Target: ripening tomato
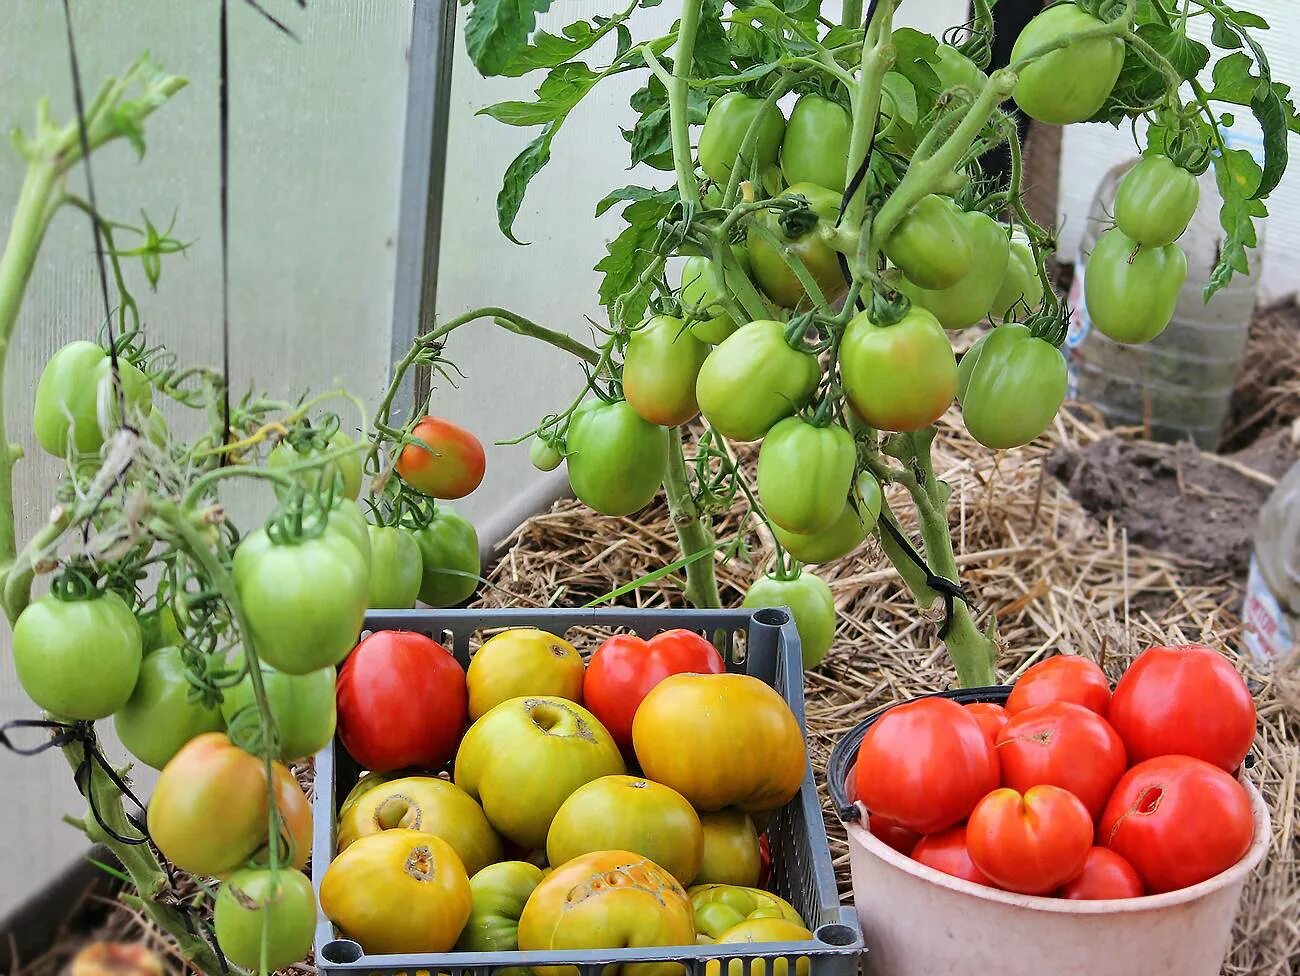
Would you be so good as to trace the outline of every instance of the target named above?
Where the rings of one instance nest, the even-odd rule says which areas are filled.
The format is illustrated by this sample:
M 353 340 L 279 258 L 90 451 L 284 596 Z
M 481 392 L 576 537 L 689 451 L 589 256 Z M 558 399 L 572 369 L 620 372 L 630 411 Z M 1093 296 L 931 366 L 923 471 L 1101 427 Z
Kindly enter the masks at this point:
M 864 422 L 882 431 L 915 431 L 934 423 L 951 405 L 958 389 L 958 371 L 954 352 L 938 320 L 923 308 L 914 306 L 899 321 L 886 326 L 872 320 L 870 311 L 859 312 L 847 325 L 840 348 L 841 377 L 850 406 Z
M 809 401 L 822 375 L 817 358 L 803 347 L 795 348 L 786 341 L 786 324 L 771 320 L 758 320 L 743 326 L 719 344 L 705 360 L 697 379 L 697 399 L 704 418 L 726 438 L 743 441 L 759 440 L 778 421 L 795 413 Z
M 741 944 L 809 941 L 815 937 L 802 923 L 779 917 L 751 917 L 724 931 L 713 942 L 717 944 Z M 771 976 L 809 976 L 811 965 L 808 957 L 798 957 L 793 967 L 787 958 L 775 959 L 771 965 Z M 767 976 L 767 964 L 762 958 L 749 963 L 739 958 L 733 958 L 727 963 L 726 976 Z M 722 966 L 720 960 L 712 959 L 705 964 L 704 976 L 721 976 Z M 702 934 L 696 939 L 703 940 Z
M 1005 708 L 999 704 L 987 702 L 977 702 L 967 704 L 963 707 L 977 719 L 990 743 L 996 748 L 997 738 L 1002 729 L 1008 722 L 1009 718 Z
M 626 753 L 631 751 L 633 740 L 633 718 L 642 701 L 655 686 L 670 675 L 682 673 L 719 674 L 725 672 L 725 662 L 713 644 L 698 634 L 684 629 L 675 629 L 658 634 L 647 641 L 634 634 L 619 634 L 606 639 L 591 657 L 582 685 L 582 699 Z
M 284 674 L 262 665 L 262 682 L 280 741 L 280 759 L 291 760 L 311 756 L 323 749 L 333 738 L 337 719 L 335 695 L 336 670 L 331 666 L 303 675 Z M 225 690 L 220 712 L 228 727 L 233 728 L 237 722 L 254 721 L 255 699 L 251 677 L 246 673 L 238 684 Z M 230 667 L 237 670 L 244 666 L 242 653 L 231 656 Z
M 140 666 L 139 676 L 130 698 L 114 715 L 114 727 L 122 743 L 133 756 L 154 769 L 162 769 L 182 746 L 199 734 L 221 730 L 224 725 L 220 709 L 215 705 L 203 702 L 187 675 L 187 669 L 180 650 L 175 647 L 162 647 L 145 656 Z
M 411 767 L 437 770 L 453 756 L 466 720 L 467 694 L 464 669 L 444 647 L 422 634 L 399 631 L 377 631 L 360 642 L 344 662 L 337 680 L 338 730 L 344 746 L 363 768 L 380 772 Z
M 622 377 L 624 395 L 629 406 L 646 422 L 666 427 L 673 427 L 686 423 L 695 417 L 699 410 L 696 398 L 696 380 L 701 366 L 709 351 L 709 346 L 694 335 L 681 319 L 666 315 L 656 315 L 630 334 L 625 354 Z
M 921 836 L 911 852 L 911 857 L 918 862 L 938 871 L 969 882 L 990 887 L 998 887 L 972 861 L 967 844 L 967 830 L 965 825 L 957 825 L 946 830 Z
M 1093 821 L 1083 803 L 1069 791 L 1051 785 L 1041 785 L 1022 793 L 1010 788 L 996 789 L 983 798 L 972 811 L 967 827 L 967 843 L 973 863 L 999 887 L 1025 894 L 1047 894 L 1078 875 L 1084 865 L 1093 840 Z
M 923 836 L 886 818 L 877 814 L 870 814 L 868 822 L 868 829 L 871 835 L 876 837 L 888 846 L 902 854 L 912 856 L 914 849 Z
M 1256 716 L 1254 703 L 1242 677 L 1222 655 L 1203 645 L 1159 646 L 1146 650 L 1133 662 L 1116 686 L 1108 715 L 1134 763 L 1160 755 L 1181 754 L 1199 758 L 1230 772 L 1237 770 L 1250 748 L 1255 734 Z
M 716 884 L 691 886 L 688 891 L 694 912 L 696 928 L 700 943 L 707 944 L 721 938 L 727 931 L 746 921 L 778 920 L 801 925 L 803 920 L 793 906 L 778 896 L 758 888 Z
M 1098 842 L 1121 855 L 1136 869 L 1148 893 L 1159 893 L 1191 886 L 1221 873 L 1241 859 L 1250 847 L 1254 833 L 1251 799 L 1242 785 L 1219 767 L 1190 756 L 1172 755 L 1149 759 L 1134 766 L 1119 782 L 1104 812 L 1097 834 Z
M 577 498 L 598 513 L 613 516 L 629 515 L 648 505 L 657 495 L 667 468 L 669 449 L 668 429 L 646 421 L 624 400 L 609 401 L 594 399 L 582 404 L 572 415 L 566 437 L 566 462 L 570 484 Z
M 800 197 L 807 202 L 809 208 L 798 211 L 764 211 L 750 225 L 747 244 L 754 279 L 769 298 L 783 308 L 807 307 L 809 296 L 798 276 L 788 262 L 792 258 L 800 261 L 826 300 L 833 303 L 845 294 L 848 287 L 831 237 L 839 210 L 840 194 L 812 184 L 801 183 L 790 187 L 780 195 L 784 198 Z
M 1127 768 L 1125 749 L 1120 738 L 1106 720 L 1084 707 L 1068 702 L 1053 702 L 1021 710 L 1011 717 L 997 737 L 996 749 L 1002 773 L 1002 783 L 1022 793 L 1035 786 L 1047 784 L 1068 790 L 1081 800 L 1094 820 L 1099 817 L 1114 787 Z
M 262 945 L 266 944 L 265 971 L 269 973 L 286 967 L 304 958 L 311 949 L 316 917 L 316 901 L 310 880 L 299 871 L 282 868 L 274 874 L 266 868 L 251 868 L 237 871 L 225 880 L 215 900 L 213 924 L 218 946 L 229 961 L 252 972 L 262 971 Z
M 1108 681 L 1098 665 L 1090 660 L 1076 655 L 1058 655 L 1037 663 L 1025 671 L 1015 683 L 1005 706 L 1008 716 L 1035 705 L 1061 701 L 1077 704 L 1106 717 L 1111 697 Z
M 1082 872 L 1056 892 L 1057 897 L 1075 900 L 1103 900 L 1138 897 L 1144 894 L 1142 882 L 1136 871 L 1124 858 L 1107 848 L 1094 846 L 1089 850 Z
M 472 901 L 470 916 L 456 944 L 457 949 L 463 951 L 518 951 L 518 922 L 529 897 L 543 879 L 543 870 L 532 864 L 518 860 L 497 862 L 482 869 L 469 879 Z M 525 968 L 511 967 L 495 971 L 502 976 L 526 976 L 530 972 Z
M 996 755 L 977 719 L 956 702 L 940 697 L 926 697 L 888 708 L 868 729 L 858 750 L 855 780 L 857 796 L 869 809 L 906 828 L 922 833 L 938 832 L 963 820 L 981 799 L 998 785 L 999 773 Z
M 740 811 L 724 810 L 699 814 L 703 837 L 702 861 L 695 878 L 697 884 L 715 883 L 732 885 L 759 886 L 762 867 L 761 841 L 752 819 Z
M 477 588 L 481 566 L 477 533 L 473 523 L 444 503 L 438 506 L 432 520 L 425 526 L 413 532 L 423 565 L 418 599 L 432 607 L 451 607 L 466 601 Z
M 415 443 L 406 443 L 396 460 L 395 471 L 401 479 L 416 490 L 435 498 L 453 500 L 467 496 L 479 486 L 485 474 L 486 458 L 482 443 L 469 431 L 447 420 L 426 415 L 417 422 L 410 433 Z
M 898 288 L 917 305 L 931 312 L 945 329 L 963 329 L 985 319 L 989 314 L 1008 269 L 1010 250 L 1007 229 L 992 217 L 982 212 L 965 212 L 960 217 L 967 240 L 971 242 L 972 256 L 967 272 L 952 285 L 942 288 L 925 288 L 904 279 Z
M 466 675 L 469 700 L 469 717 L 472 722 L 503 701 L 522 696 L 555 696 L 582 703 L 585 674 L 583 660 L 575 647 L 564 639 L 534 628 L 513 628 L 488 638 L 472 657 Z
M 983 337 L 964 354 L 959 364 L 959 394 L 964 424 L 971 436 L 984 446 L 1000 450 L 1025 445 L 1043 433 L 1055 418 L 1068 392 L 1068 368 L 1059 348 L 1017 323 L 1005 323 Z

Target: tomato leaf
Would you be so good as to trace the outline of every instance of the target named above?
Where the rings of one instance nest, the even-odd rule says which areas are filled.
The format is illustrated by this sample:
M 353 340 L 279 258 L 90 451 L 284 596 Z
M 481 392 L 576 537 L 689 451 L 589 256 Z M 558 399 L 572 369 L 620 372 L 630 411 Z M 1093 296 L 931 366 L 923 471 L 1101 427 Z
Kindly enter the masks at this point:
M 534 139 L 508 166 L 496 202 L 499 226 L 503 234 L 514 244 L 526 244 L 514 235 L 513 224 L 518 214 L 529 182 L 550 160 L 550 145 L 563 120 L 559 120 L 546 125 L 541 134 Z
M 1258 199 L 1266 196 L 1275 189 L 1286 169 L 1289 154 L 1287 132 L 1300 132 L 1300 118 L 1290 97 L 1291 87 L 1271 80 L 1266 61 L 1253 60 L 1243 51 L 1237 51 L 1216 63 L 1213 70 L 1213 88 L 1206 94 L 1209 100 L 1249 107 L 1260 125 L 1264 141 L 1265 160 L 1262 177 L 1255 192 Z M 1252 72 L 1252 67 L 1258 67 L 1259 75 Z
M 470 0 L 471 6 L 465 29 L 466 46 L 471 59 L 480 72 L 486 76 L 503 74 L 526 46 L 528 38 L 535 28 L 537 14 L 548 12 L 552 0 Z
M 603 276 L 599 292 L 601 303 L 609 309 L 611 322 L 634 326 L 640 319 L 648 303 L 649 287 L 640 283 L 640 277 L 657 257 L 653 248 L 659 234 L 659 225 L 677 202 L 678 193 L 675 189 L 656 192 L 653 196 L 632 202 L 621 213 L 628 226 L 608 247 L 608 253 L 595 267 Z
M 1218 188 L 1223 201 L 1220 213 L 1220 222 L 1225 234 L 1220 257 L 1203 292 L 1206 302 L 1216 292 L 1226 286 L 1235 274 L 1249 274 L 1248 249 L 1256 247 L 1258 242 L 1254 219 L 1267 216 L 1267 207 L 1257 198 L 1259 185 L 1263 174 L 1258 164 L 1247 150 L 1229 150 L 1225 153 L 1216 152 L 1213 158 Z
M 632 185 L 628 185 L 612 191 L 597 204 L 595 211 L 595 216 L 601 216 L 617 203 L 638 201 L 642 200 L 667 199 L 670 203 L 676 199 L 676 192 L 643 187 Z
M 1176 30 L 1161 24 L 1147 24 L 1139 27 L 1135 33 L 1166 58 L 1184 80 L 1196 77 L 1210 61 L 1211 52 L 1204 44 Z

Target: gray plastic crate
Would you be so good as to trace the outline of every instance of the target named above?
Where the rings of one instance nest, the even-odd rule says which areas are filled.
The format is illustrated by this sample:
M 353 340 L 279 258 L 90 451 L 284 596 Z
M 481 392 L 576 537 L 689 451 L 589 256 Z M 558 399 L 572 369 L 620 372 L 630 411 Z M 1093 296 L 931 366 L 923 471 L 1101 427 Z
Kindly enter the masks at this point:
M 508 966 L 572 966 L 579 976 L 601 976 L 607 967 L 646 962 L 679 961 L 690 976 L 705 976 L 706 963 L 717 961 L 726 976 L 760 976 L 755 960 L 766 960 L 763 972 L 771 975 L 774 960 L 788 960 L 788 973 L 793 976 L 797 961 L 807 958 L 811 976 L 854 976 L 865 945 L 854 909 L 840 904 L 816 787 L 809 767 L 798 795 L 773 817 L 767 831 L 773 863 L 769 887 L 793 904 L 816 937 L 804 942 L 568 951 L 366 955 L 357 942 L 340 937 L 323 913 L 318 914 L 315 942 L 316 965 L 322 974 L 415 976 L 419 970 L 435 976 L 487 976 Z M 779 690 L 805 728 L 800 645 L 792 617 L 783 609 L 701 611 L 618 609 L 580 610 L 423 610 L 371 612 L 366 618 L 366 631 L 390 629 L 421 632 L 444 644 L 463 665 L 469 662 L 471 637 L 504 628 L 536 627 L 563 637 L 579 627 L 594 630 L 597 636 L 577 639 L 585 651 L 614 632 L 634 632 L 646 638 L 668 629 L 683 628 L 700 633 L 721 646 L 729 670 L 755 675 Z M 317 892 L 335 851 L 335 815 L 340 803 L 357 780 L 361 770 L 337 740 L 316 756 L 312 879 Z M 730 970 L 729 960 L 743 961 L 737 972 Z

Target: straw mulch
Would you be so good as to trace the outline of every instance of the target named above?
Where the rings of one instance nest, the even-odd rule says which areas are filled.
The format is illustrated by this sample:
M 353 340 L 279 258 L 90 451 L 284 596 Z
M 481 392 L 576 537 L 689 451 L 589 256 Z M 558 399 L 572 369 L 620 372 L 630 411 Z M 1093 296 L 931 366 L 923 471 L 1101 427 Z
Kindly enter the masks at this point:
M 1045 459 L 1056 446 L 1081 446 L 1099 437 L 1095 427 L 1063 414 L 1051 436 L 1015 453 L 995 454 L 970 441 L 959 429 L 944 429 L 936 443 L 936 471 L 953 486 L 952 523 L 963 581 L 983 615 L 995 615 L 1002 644 L 999 673 L 1006 680 L 1046 655 L 1064 651 L 1093 657 L 1116 679 L 1134 654 L 1155 643 L 1203 642 L 1235 654 L 1241 592 L 1236 586 L 1190 586 L 1170 558 L 1129 545 L 1123 531 L 1090 518 L 1045 471 Z M 809 736 L 815 769 L 821 774 L 836 739 L 878 705 L 952 687 L 954 678 L 936 638 L 936 616 L 919 613 L 882 555 L 869 546 L 817 571 L 830 582 L 840 614 L 836 643 L 825 663 L 805 675 Z M 1224 974 L 1260 976 L 1294 974 L 1300 964 L 1300 686 L 1294 669 L 1269 676 L 1238 658 L 1257 697 L 1260 722 L 1251 777 L 1268 798 L 1275 837 L 1265 865 L 1249 885 Z M 636 579 L 676 558 L 675 537 L 663 502 L 631 519 L 603 518 L 574 501 L 563 501 L 517 528 L 484 590 L 483 606 L 576 606 Z M 648 606 L 681 605 L 680 581 L 670 577 L 623 596 L 620 603 Z M 717 567 L 724 605 L 737 605 L 756 568 L 737 562 Z M 851 890 L 844 834 L 828 804 L 826 818 L 842 892 Z M 719 521 L 719 538 L 734 533 L 739 517 L 734 513 Z M 769 553 L 756 536 L 750 554 L 760 566 Z

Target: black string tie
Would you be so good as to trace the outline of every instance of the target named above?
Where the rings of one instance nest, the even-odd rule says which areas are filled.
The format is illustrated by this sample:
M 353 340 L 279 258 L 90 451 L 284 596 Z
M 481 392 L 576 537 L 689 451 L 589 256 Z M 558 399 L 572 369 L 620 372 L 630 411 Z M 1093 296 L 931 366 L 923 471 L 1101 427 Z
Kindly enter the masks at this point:
M 973 608 L 971 601 L 964 591 L 960 583 L 934 573 L 908 539 L 899 529 L 890 518 L 882 517 L 880 523 L 909 558 L 926 576 L 925 582 L 928 587 L 941 595 L 944 601 L 945 612 L 944 621 L 937 634 L 942 640 L 946 637 L 952 626 L 956 600 L 960 600 L 969 608 Z

